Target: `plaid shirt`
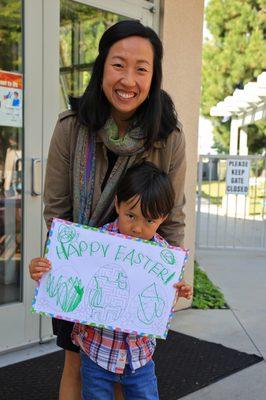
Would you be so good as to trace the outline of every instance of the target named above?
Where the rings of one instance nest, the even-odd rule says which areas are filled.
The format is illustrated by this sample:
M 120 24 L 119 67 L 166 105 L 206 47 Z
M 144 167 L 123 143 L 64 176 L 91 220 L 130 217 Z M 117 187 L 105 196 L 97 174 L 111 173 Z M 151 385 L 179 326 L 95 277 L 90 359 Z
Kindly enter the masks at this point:
M 72 333 L 72 342 L 77 345 L 88 355 L 90 359 L 103 368 L 115 373 L 122 374 L 127 362 L 133 370 L 137 369 L 145 365 L 151 359 L 155 349 L 156 343 L 155 339 L 151 339 L 147 337 L 110 330 L 102 328 L 97 328 L 77 323 L 74 326 Z M 102 229 L 118 233 L 118 220 L 116 220 L 112 223 L 104 225 Z M 152 240 L 158 243 L 167 244 L 167 243 L 157 232 Z

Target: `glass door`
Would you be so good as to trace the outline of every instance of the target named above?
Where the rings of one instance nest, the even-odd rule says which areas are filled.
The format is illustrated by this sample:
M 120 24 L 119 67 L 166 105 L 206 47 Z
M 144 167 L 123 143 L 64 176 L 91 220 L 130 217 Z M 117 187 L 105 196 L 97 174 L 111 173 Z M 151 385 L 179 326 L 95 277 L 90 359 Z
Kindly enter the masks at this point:
M 24 169 L 24 141 L 23 100 L 24 86 L 23 41 L 22 1 L 18 0 L 5 1 L 0 0 L 0 35 L 1 39 L 0 44 L 0 307 L 1 325 L 0 330 L 1 346 L 6 347 L 13 344 L 13 340 L 8 340 L 10 325 L 8 328 L 6 322 L 10 322 L 8 317 L 15 316 L 23 302 L 23 221 L 24 215 L 23 211 L 24 187 L 23 173 Z
M 0 0 L 0 134 L 0 322 L 0 351 L 12 349 L 39 340 L 39 317 L 31 315 L 30 308 L 34 284 L 30 280 L 27 267 L 29 259 L 40 254 L 41 244 L 41 173 L 42 113 L 41 83 L 42 59 L 39 52 L 34 51 L 34 44 L 41 36 L 41 29 L 37 24 L 38 20 L 30 26 L 27 22 L 38 14 L 38 1 L 6 0 Z M 31 15 L 28 14 L 31 6 Z
M 5 6 L 1 5 L 0 30 L 1 39 L 0 44 L 0 306 L 16 302 L 21 302 L 22 298 L 22 271 L 21 267 L 23 258 L 21 241 L 22 225 L 23 160 L 23 73 L 22 50 L 22 24 L 21 1 L 12 1 L 8 3 L 6 2 Z M 3 11 L 6 13 L 5 18 L 3 18 Z M 12 13 L 14 5 L 16 12 Z

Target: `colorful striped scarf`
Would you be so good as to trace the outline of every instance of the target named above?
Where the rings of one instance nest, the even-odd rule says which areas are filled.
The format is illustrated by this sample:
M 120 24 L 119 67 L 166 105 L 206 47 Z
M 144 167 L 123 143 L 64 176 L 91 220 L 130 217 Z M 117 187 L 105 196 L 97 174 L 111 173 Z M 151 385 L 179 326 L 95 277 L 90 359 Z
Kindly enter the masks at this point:
M 92 209 L 96 167 L 96 133 L 88 133 L 88 129 L 84 126 L 80 126 L 76 145 L 75 154 L 73 176 L 73 220 L 84 225 L 96 226 L 100 226 L 106 223 L 114 208 L 114 198 L 118 183 L 121 178 L 129 167 L 135 163 L 136 155 L 144 151 L 144 138 L 139 128 L 129 128 L 124 136 L 120 138 L 117 126 L 111 117 L 102 129 L 97 133 L 107 148 L 119 156 L 109 177 L 95 209 Z

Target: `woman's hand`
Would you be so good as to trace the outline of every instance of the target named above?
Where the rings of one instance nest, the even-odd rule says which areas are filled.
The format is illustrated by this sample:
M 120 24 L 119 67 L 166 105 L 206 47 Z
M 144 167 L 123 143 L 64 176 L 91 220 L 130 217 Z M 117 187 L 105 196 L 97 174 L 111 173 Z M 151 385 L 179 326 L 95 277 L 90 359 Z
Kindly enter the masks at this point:
M 51 269 L 51 265 L 50 261 L 46 258 L 43 258 L 40 257 L 32 259 L 29 265 L 29 269 L 30 275 L 33 280 L 37 281 L 41 278 L 44 273 L 49 271 Z
M 189 300 L 190 299 L 191 299 L 193 293 L 193 289 L 191 285 L 189 285 L 184 281 L 186 280 L 182 280 L 179 282 L 174 284 L 173 286 L 176 290 L 176 303 L 179 297 L 183 297 Z

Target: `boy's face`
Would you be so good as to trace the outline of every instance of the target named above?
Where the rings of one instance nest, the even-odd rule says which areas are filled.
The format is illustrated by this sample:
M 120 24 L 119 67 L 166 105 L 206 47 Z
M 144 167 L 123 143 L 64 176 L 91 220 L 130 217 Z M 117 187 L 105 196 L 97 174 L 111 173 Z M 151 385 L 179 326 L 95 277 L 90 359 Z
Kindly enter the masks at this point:
M 119 217 L 118 220 L 118 227 L 121 234 L 127 235 L 139 238 L 146 240 L 151 240 L 155 234 L 158 228 L 161 224 L 167 217 L 161 217 L 157 219 L 148 219 L 144 217 L 141 211 L 141 204 L 138 200 L 138 196 L 130 199 L 126 202 L 121 202 L 119 206 L 116 198 L 115 203 L 116 211 Z

